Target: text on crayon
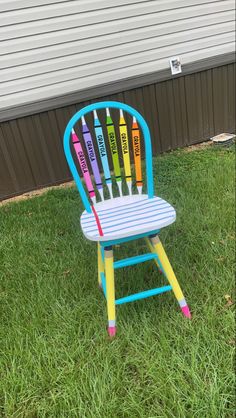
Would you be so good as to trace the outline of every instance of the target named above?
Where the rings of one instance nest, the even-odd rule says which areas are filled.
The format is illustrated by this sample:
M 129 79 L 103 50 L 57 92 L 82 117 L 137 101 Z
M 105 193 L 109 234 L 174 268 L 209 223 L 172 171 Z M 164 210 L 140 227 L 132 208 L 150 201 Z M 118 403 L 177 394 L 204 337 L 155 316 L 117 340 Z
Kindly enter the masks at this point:
M 125 133 L 122 133 L 121 135 L 122 145 L 122 149 L 124 154 L 127 154 L 128 152 L 128 144 L 127 137 Z
M 88 152 L 91 163 L 92 162 L 96 159 L 95 158 L 93 147 L 92 141 L 87 141 Z
M 98 138 L 97 136 L 99 147 L 100 153 L 102 157 L 106 156 L 106 152 L 104 143 L 104 139 L 102 135 L 98 135 Z
M 140 154 L 140 141 L 139 136 L 134 136 L 134 149 L 135 155 L 137 158 Z
M 112 153 L 112 154 L 116 154 L 117 152 L 117 148 L 115 136 L 111 131 L 109 134 L 110 145 Z
M 78 153 L 78 157 L 80 162 L 81 168 L 83 173 L 87 173 L 88 171 L 85 159 L 85 157 L 82 151 L 79 151 Z

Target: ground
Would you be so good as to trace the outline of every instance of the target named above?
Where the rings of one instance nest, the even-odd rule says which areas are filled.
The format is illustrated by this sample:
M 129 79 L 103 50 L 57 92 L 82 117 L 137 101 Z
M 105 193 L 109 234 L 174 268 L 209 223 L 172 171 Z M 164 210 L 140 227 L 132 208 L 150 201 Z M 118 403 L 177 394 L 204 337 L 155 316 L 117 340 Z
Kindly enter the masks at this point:
M 234 372 L 233 368 L 234 338 L 233 290 L 234 282 L 234 156 L 233 149 L 207 147 L 190 152 L 176 151 L 154 159 L 156 193 L 171 203 L 177 210 L 176 224 L 162 230 L 160 235 L 192 312 L 193 320 L 184 319 L 172 292 L 117 307 L 118 333 L 112 341 L 107 337 L 105 301 L 97 285 L 96 245 L 84 240 L 78 223 L 82 208 L 79 196 L 74 187 L 55 189 L 32 199 L 6 204 L 0 208 L 0 257 L 1 343 L 0 416 L 5 418 L 16 417 L 114 418 L 118 417 L 143 418 L 172 417 L 221 418 L 234 416 Z M 116 272 L 117 297 L 163 284 L 165 280 L 158 272 L 153 261 Z M 146 251 L 141 241 L 114 248 L 116 259 Z

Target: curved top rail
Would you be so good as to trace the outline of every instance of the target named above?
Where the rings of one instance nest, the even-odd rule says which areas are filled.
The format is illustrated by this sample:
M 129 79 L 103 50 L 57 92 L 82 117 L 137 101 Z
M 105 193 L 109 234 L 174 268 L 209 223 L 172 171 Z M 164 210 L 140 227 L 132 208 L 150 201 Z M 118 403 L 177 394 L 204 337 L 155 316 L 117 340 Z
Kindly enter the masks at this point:
M 81 180 L 77 170 L 71 153 L 70 146 L 70 140 L 72 128 L 81 117 L 94 110 L 106 108 L 110 108 L 121 109 L 126 112 L 135 117 L 139 125 L 142 129 L 145 145 L 146 169 L 147 183 L 147 187 L 148 197 L 152 198 L 154 193 L 153 188 L 153 180 L 152 157 L 152 149 L 150 133 L 148 126 L 145 120 L 140 113 L 130 106 L 120 102 L 110 101 L 105 101 L 101 102 L 98 102 L 84 107 L 80 110 L 71 118 L 66 127 L 64 134 L 64 150 L 68 164 L 70 168 L 73 177 L 82 199 L 84 205 L 87 212 L 91 213 L 92 211 L 88 198 L 86 194 Z

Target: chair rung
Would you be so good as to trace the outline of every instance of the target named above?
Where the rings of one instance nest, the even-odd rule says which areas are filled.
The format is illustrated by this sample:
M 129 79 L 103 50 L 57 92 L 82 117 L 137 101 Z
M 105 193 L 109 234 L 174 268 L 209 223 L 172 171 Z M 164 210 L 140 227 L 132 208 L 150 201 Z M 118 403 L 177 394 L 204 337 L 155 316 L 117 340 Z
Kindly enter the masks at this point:
M 120 268 L 127 266 L 136 264 L 140 263 L 153 259 L 157 259 L 157 255 L 153 253 L 146 253 L 146 254 L 135 256 L 128 258 L 127 258 L 114 262 L 114 267 L 115 269 Z
M 164 286 L 162 287 L 149 290 L 138 293 L 121 298 L 116 300 L 114 304 L 118 305 L 134 301 L 149 297 L 166 292 L 172 290 L 172 286 L 168 285 L 169 286 Z

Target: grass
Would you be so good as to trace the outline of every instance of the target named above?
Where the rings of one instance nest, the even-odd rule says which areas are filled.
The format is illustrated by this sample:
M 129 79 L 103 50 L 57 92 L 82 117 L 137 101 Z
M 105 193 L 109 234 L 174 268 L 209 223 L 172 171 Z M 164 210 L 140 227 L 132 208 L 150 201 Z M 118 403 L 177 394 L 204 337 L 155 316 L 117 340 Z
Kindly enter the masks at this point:
M 0 385 L 2 417 L 108 418 L 125 417 L 221 418 L 234 416 L 234 378 L 233 363 L 234 341 L 234 318 L 232 301 L 234 280 L 234 154 L 231 149 L 211 148 L 191 152 L 177 151 L 154 160 L 157 193 L 172 203 L 177 209 L 177 220 L 175 224 L 163 230 L 160 235 L 192 311 L 192 322 L 184 318 L 171 292 L 151 298 L 118 307 L 118 335 L 112 342 L 107 338 L 105 301 L 97 286 L 96 245 L 85 240 L 81 234 L 79 219 L 82 209 L 79 195 L 74 188 L 53 190 L 39 197 L 6 205 L 0 209 L 1 237 L 0 241 L 1 279 L 0 295 L 1 309 L 1 378 Z M 138 266 L 116 271 L 117 296 L 157 286 L 165 281 L 157 271 L 152 261 Z M 145 251 L 142 241 L 124 245 L 115 249 L 116 259 Z

